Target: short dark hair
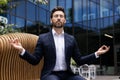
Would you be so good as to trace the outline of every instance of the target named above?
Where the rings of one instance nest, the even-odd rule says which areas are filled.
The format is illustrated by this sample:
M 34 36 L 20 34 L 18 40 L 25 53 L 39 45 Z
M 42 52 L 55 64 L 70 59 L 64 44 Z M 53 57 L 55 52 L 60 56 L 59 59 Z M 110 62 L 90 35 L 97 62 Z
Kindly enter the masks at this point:
M 65 14 L 64 15 L 66 19 L 66 15 L 64 9 L 65 8 L 63 8 L 59 6 L 58 6 L 54 8 L 53 9 L 51 12 L 51 19 L 53 17 L 53 13 L 57 11 L 61 11 Z

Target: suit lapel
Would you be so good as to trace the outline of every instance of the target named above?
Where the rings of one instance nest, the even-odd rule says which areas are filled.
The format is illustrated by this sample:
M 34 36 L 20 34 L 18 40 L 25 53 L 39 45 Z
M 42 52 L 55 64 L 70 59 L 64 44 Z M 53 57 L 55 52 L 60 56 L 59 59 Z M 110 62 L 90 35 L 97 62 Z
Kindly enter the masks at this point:
M 65 36 L 64 40 L 65 38 L 65 57 L 67 54 L 67 52 L 68 40 L 66 32 L 64 38 Z
M 50 43 L 52 46 L 51 45 L 52 49 L 55 49 L 53 51 L 56 56 L 56 52 L 55 43 L 53 37 L 52 32 L 49 32 L 48 36 L 49 38 Z

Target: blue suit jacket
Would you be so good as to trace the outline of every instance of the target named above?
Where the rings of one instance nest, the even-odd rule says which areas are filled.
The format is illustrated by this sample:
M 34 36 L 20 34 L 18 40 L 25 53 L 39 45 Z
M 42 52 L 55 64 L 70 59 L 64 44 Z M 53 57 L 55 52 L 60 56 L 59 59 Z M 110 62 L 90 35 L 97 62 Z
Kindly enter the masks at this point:
M 42 58 L 43 56 L 44 58 L 44 64 L 43 69 L 41 75 L 41 77 L 47 76 L 47 74 L 49 74 L 54 68 L 56 61 L 56 52 L 55 45 L 53 37 L 52 32 L 50 32 L 43 34 L 39 35 L 39 37 L 35 50 L 33 54 L 29 54 L 26 50 L 25 53 L 23 56 L 19 56 L 24 59 L 30 63 L 34 65 L 38 64 Z M 68 71 L 71 71 L 70 64 L 71 57 L 75 60 L 78 65 L 87 64 L 89 64 L 95 60 L 96 58 L 94 53 L 86 56 L 81 56 L 80 52 L 79 51 L 78 47 L 74 38 L 74 37 L 66 33 L 64 34 L 65 42 L 65 58 L 67 66 Z

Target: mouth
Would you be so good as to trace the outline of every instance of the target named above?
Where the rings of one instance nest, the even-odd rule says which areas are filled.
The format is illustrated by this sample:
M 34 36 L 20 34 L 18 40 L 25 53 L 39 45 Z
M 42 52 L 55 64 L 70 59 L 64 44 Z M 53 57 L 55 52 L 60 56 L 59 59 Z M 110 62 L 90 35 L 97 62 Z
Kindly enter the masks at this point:
M 62 22 L 58 21 L 57 21 L 55 25 L 57 28 L 61 28 L 62 26 Z
M 62 24 L 59 20 L 58 22 L 57 20 L 56 25 L 61 25 Z

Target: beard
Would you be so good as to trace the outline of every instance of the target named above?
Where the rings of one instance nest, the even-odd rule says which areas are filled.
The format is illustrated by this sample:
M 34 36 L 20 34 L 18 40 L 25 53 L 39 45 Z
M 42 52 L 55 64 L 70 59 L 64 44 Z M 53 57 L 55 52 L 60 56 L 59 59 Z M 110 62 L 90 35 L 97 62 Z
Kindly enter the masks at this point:
M 59 21 L 55 21 L 57 22 L 53 23 L 53 26 L 56 28 L 62 28 L 63 27 L 63 23 Z

